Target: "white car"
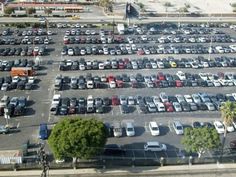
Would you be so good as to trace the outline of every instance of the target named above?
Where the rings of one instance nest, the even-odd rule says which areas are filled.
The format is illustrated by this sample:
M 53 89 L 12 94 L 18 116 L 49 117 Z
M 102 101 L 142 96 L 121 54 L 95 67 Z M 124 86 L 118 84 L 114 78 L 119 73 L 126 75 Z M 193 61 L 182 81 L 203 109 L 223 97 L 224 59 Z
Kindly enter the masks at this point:
M 116 88 L 116 82 L 114 81 L 110 81 L 109 84 L 110 88 Z
M 120 104 L 123 105 L 127 105 L 127 98 L 125 96 L 121 95 L 120 98 Z
M 156 136 L 160 135 L 160 130 L 158 125 L 157 122 L 153 121 L 152 121 L 150 122 L 149 123 L 149 129 L 150 131 L 152 136 Z
M 166 93 L 162 92 L 160 94 L 160 98 L 163 103 L 166 102 L 168 102 L 168 95 L 167 97 Z
M 207 107 L 209 111 L 215 111 L 216 109 L 214 104 L 210 102 L 206 102 L 205 104 Z
M 233 132 L 235 129 L 233 123 L 227 126 L 227 132 Z M 226 128 L 225 122 L 223 122 L 223 123 Z
M 217 87 L 221 87 L 221 83 L 217 80 L 212 80 L 214 86 Z
M 157 96 L 153 96 L 152 99 L 153 97 L 153 101 L 156 106 L 160 101 L 159 97 Z
M 192 103 L 193 101 L 192 97 L 190 96 L 192 95 L 184 95 L 184 97 L 187 103 Z
M 163 103 L 162 102 L 158 102 L 156 105 L 158 112 L 165 112 L 165 107 Z
M 225 130 L 225 128 L 222 122 L 220 121 L 214 121 L 214 123 L 213 123 L 215 128 L 219 134 L 223 134 Z
M 128 105 L 135 105 L 135 98 L 133 96 L 129 96 L 128 99 Z
M 135 136 L 135 130 L 133 124 L 131 122 L 127 122 L 126 124 L 125 131 L 126 129 L 126 134 L 128 137 Z
M 177 135 L 181 135 L 185 133 L 184 132 L 183 125 L 178 121 L 174 121 L 172 125 L 173 125 L 173 128 L 175 132 Z
M 157 64 L 158 68 L 163 69 L 165 68 L 164 63 L 160 61 L 161 62 L 157 62 Z
M 195 103 L 201 103 L 201 101 L 200 97 L 196 94 L 192 94 L 192 98 Z
M 167 146 L 164 144 L 162 144 L 156 141 L 151 141 L 146 143 L 145 143 L 144 147 L 144 151 L 156 151 L 154 152 L 162 151 L 166 151 L 167 150 Z
M 32 77 L 28 77 L 28 83 L 34 84 L 35 80 L 35 78 L 31 76 Z
M 175 96 L 177 99 L 179 103 L 184 102 L 185 102 L 185 100 L 183 96 L 184 95 L 176 94 Z
M 175 102 L 173 102 L 173 106 L 176 112 L 182 112 L 182 108 L 180 104 L 181 103 Z
M 176 74 L 179 78 L 179 79 L 183 81 L 184 80 L 186 80 L 185 72 L 184 74 L 182 71 L 178 71 Z
M 87 104 L 94 104 L 94 100 L 92 95 L 88 95 L 87 100 Z
M 204 80 L 204 81 L 207 80 L 208 80 L 208 74 L 206 73 L 199 73 L 200 78 Z
M 20 79 L 20 77 L 18 76 L 14 76 L 12 79 L 12 83 L 18 83 Z

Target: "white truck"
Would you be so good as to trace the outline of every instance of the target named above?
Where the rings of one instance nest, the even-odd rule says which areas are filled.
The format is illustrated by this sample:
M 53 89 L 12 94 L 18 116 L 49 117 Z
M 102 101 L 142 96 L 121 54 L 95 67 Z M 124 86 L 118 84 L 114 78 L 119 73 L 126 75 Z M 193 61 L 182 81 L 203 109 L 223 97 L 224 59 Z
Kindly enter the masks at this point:
M 117 25 L 117 28 L 118 32 L 120 35 L 125 33 L 125 28 L 124 24 L 121 24 L 121 23 Z

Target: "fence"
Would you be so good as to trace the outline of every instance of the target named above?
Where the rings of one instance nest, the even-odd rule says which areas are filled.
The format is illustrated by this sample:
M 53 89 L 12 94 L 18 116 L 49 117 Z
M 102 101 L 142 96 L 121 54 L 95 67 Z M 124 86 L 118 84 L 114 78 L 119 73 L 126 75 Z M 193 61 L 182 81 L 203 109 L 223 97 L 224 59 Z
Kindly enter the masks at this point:
M 192 164 L 190 165 L 199 164 L 210 164 L 219 163 L 219 159 L 221 163 L 235 163 L 236 161 L 236 154 L 228 154 L 223 156 L 221 160 L 220 160 L 220 155 L 213 156 L 209 157 L 203 157 L 201 158 L 189 156 L 187 157 L 164 157 L 166 158 L 160 157 L 155 158 L 149 157 L 144 158 L 118 157 L 111 156 L 109 157 L 102 156 L 92 159 L 79 161 L 78 163 L 74 164 L 71 162 L 57 163 L 53 162 L 55 161 L 49 162 L 49 168 L 52 169 L 62 169 L 85 168 L 95 168 L 99 169 L 106 168 L 129 167 L 144 166 L 159 166 L 166 165 L 164 166 L 173 165 L 185 165 Z M 29 170 L 36 169 L 41 170 L 42 168 L 40 164 L 36 161 L 35 162 L 19 164 L 14 164 L 0 165 L 0 171 L 9 170 Z

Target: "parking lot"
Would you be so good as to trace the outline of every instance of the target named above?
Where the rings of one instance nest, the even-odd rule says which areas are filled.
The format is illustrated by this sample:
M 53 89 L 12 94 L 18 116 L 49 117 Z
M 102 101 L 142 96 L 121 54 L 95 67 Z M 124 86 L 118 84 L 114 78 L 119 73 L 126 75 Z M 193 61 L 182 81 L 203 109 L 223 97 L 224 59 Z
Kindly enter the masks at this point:
M 189 95 L 201 93 L 214 94 L 230 94 L 235 93 L 235 78 L 232 78 L 233 85 L 210 86 L 198 84 L 197 86 L 185 86 L 169 85 L 165 87 L 156 84 L 153 79 L 154 87 L 149 87 L 145 81 L 142 82 L 142 87 L 138 88 L 132 87 L 131 81 L 127 82 L 124 87 L 117 87 L 111 88 L 107 80 L 104 88 L 82 89 L 72 89 L 70 83 L 66 84 L 60 89 L 55 89 L 55 79 L 58 75 L 72 77 L 86 76 L 90 73 L 94 76 L 102 77 L 127 75 L 130 79 L 139 73 L 143 76 L 157 76 L 160 72 L 165 76 L 168 74 L 176 78 L 174 75 L 179 71 L 193 75 L 204 73 L 209 73 L 229 82 L 225 77 L 227 73 L 235 76 L 235 55 L 233 49 L 228 46 L 235 44 L 236 32 L 228 26 L 224 25 L 208 27 L 194 26 L 187 26 L 179 27 L 181 32 L 174 34 L 178 30 L 178 26 L 172 27 L 173 24 L 163 27 L 161 24 L 154 33 L 150 33 L 150 29 L 155 25 L 146 26 L 143 30 L 143 34 L 137 34 L 131 31 L 124 35 L 119 35 L 115 28 L 115 37 L 120 36 L 124 41 L 111 44 L 108 43 L 109 32 L 105 33 L 107 39 L 106 44 L 103 44 L 98 33 L 104 28 L 108 29 L 104 31 L 113 31 L 112 27 L 102 26 L 94 28 L 95 34 L 91 35 L 92 27 L 87 28 L 85 27 L 49 28 L 56 35 L 49 35 L 53 42 L 50 44 L 46 44 L 50 50 L 45 56 L 39 56 L 42 66 L 35 77 L 37 79 L 36 86 L 32 89 L 27 90 L 23 89 L 11 89 L 7 91 L 0 90 L 0 98 L 7 94 L 9 97 L 20 96 L 24 96 L 27 100 L 27 108 L 23 116 L 12 116 L 8 123 L 18 128 L 17 130 L 5 135 L 1 135 L 1 142 L 0 149 L 15 149 L 20 148 L 25 141 L 29 139 L 33 142 L 38 142 L 38 128 L 40 123 L 45 122 L 52 128 L 55 123 L 61 119 L 63 119 L 63 115 L 52 115 L 50 111 L 53 95 L 60 94 L 62 98 L 86 98 L 91 95 L 95 98 L 100 98 L 107 97 L 111 98 L 115 95 L 119 96 L 138 96 L 147 97 L 160 96 L 160 93 L 164 93 L 169 96 L 182 95 Z M 127 137 L 124 128 L 121 137 L 110 137 L 107 143 L 120 145 L 127 150 L 126 157 L 134 158 L 172 157 L 179 156 L 180 151 L 183 147 L 180 142 L 182 136 L 175 133 L 172 124 L 175 121 L 180 121 L 186 127 L 191 126 L 194 121 L 213 123 L 216 120 L 220 120 L 220 114 L 217 109 L 213 111 L 207 110 L 185 111 L 177 112 L 157 111 L 154 113 L 149 112 L 145 114 L 141 112 L 138 103 L 134 105 L 129 105 L 129 110 L 126 114 L 121 110 L 122 105 L 110 105 L 108 111 L 100 113 L 90 112 L 86 112 L 78 115 L 85 118 L 93 116 L 111 125 L 118 120 L 123 128 L 127 122 L 132 122 L 135 127 L 135 136 L 131 137 Z M 105 65 L 105 62 L 122 59 L 128 58 L 130 63 L 139 59 L 144 57 L 156 63 L 157 67 L 144 64 L 134 69 L 132 63 L 130 68 L 117 68 L 86 69 L 86 62 L 83 70 L 79 67 L 74 70 L 68 68 L 64 70 L 60 69 L 61 61 L 66 60 L 72 62 L 76 60 L 80 62 L 82 57 L 87 62 L 99 61 Z M 65 44 L 63 40 L 66 30 L 79 29 L 84 32 L 78 37 L 87 38 L 86 30 L 90 29 L 91 43 Z M 94 44 L 97 48 L 95 54 L 81 54 L 68 56 L 62 53 L 63 46 L 72 47 L 78 46 L 81 53 L 81 48 L 90 47 L 91 51 Z M 147 152 L 143 151 L 143 144 L 148 141 L 158 141 L 167 145 L 167 151 L 163 152 Z M 160 128 L 160 136 L 152 136 L 148 126 L 150 121 L 156 121 Z M 135 39 L 136 50 L 122 49 L 115 48 L 121 44 L 130 44 L 127 38 L 130 36 Z M 1 61 L 13 61 L 20 58 L 34 59 L 33 53 L 29 56 L 1 56 Z M 206 36 L 206 42 L 189 40 L 191 34 L 183 34 L 186 28 L 196 36 Z M 235 131 L 227 135 L 226 149 L 229 147 L 229 142 L 235 138 Z M 168 35 L 182 37 L 181 42 L 175 42 L 167 38 Z M 0 71 L 0 77 L 10 76 L 9 68 L 4 71 Z M 204 50 L 194 47 L 190 47 L 190 52 L 179 45 L 188 47 L 191 46 L 198 46 L 198 44 L 204 46 Z M 209 63 L 216 58 L 220 58 L 224 58 L 213 62 L 215 64 L 210 66 L 203 65 L 203 60 Z M 212 31 L 217 31 L 221 34 L 213 34 L 219 41 L 208 38 Z M 102 45 L 107 45 L 109 54 L 99 53 L 99 49 L 104 51 Z M 153 52 L 148 48 L 150 54 L 146 52 L 144 48 L 148 46 L 153 47 L 157 46 Z M 19 45 L 2 44 L 0 48 L 9 47 L 18 47 Z M 186 58 L 182 61 L 189 61 L 190 66 L 178 63 L 178 61 Z M 6 120 L 1 115 L 0 124 L 6 125 Z M 162 36 L 166 37 L 163 44 L 157 41 Z M 222 45 L 221 49 L 212 48 L 212 52 L 208 50 L 210 46 L 214 47 Z M 158 62 L 162 62 L 167 67 L 162 68 L 158 66 Z M 142 41 L 140 37 L 146 35 L 148 41 Z M 199 56 L 205 59 L 200 61 L 194 60 Z M 139 46 L 143 51 L 143 57 L 138 51 Z M 98 39 L 98 43 L 92 43 L 93 38 Z M 33 43 L 23 45 L 33 48 Z M 191 65 L 193 62 L 200 67 L 195 68 Z M 167 47 L 158 51 L 161 45 Z M 171 50 L 169 46 L 177 46 Z M 116 50 L 114 55 L 109 52 Z M 220 38 L 223 34 L 229 36 Z M 201 30 L 203 34 L 196 32 Z M 207 156 L 213 155 L 207 152 Z M 166 60 L 171 57 L 175 59 Z M 15 67 L 13 63 L 10 67 Z M 178 47 L 179 52 L 175 51 Z M 172 65 L 175 61 L 176 66 Z M 1 39 L 6 37 L 0 36 Z M 163 31 L 167 31 L 165 35 Z

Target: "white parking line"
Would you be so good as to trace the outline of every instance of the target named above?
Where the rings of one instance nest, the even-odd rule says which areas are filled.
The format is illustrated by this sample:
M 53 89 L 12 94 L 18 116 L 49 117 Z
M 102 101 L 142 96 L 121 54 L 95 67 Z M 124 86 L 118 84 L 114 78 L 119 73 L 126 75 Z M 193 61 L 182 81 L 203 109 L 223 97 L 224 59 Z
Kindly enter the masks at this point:
M 145 122 L 144 129 L 145 127 L 145 132 L 148 132 L 149 134 L 150 130 L 148 126 L 149 122 Z
M 27 99 L 29 101 L 30 96 L 28 94 Z
M 22 116 L 27 118 L 30 117 L 35 117 L 33 115 L 30 115 L 26 116 Z
M 168 127 L 170 131 L 170 132 L 174 132 L 173 131 L 170 121 L 168 121 Z
M 139 115 L 140 113 L 141 115 L 141 112 L 139 108 L 140 107 L 136 105 L 136 109 Z

